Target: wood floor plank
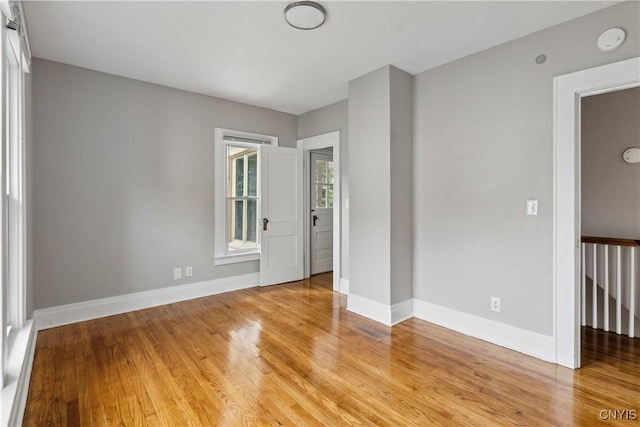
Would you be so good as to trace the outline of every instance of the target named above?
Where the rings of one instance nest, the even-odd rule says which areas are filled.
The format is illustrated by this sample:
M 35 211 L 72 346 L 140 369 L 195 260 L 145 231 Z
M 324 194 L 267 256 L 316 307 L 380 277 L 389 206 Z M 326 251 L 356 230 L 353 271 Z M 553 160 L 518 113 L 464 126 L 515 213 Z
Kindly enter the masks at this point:
M 150 426 L 271 425 L 594 425 L 637 425 L 640 415 L 640 345 L 637 340 L 583 328 L 583 368 L 572 371 L 413 318 L 391 328 L 346 311 L 346 297 L 332 291 L 332 274 L 323 274 L 304 281 L 263 288 L 253 288 L 99 319 L 39 332 L 24 425 Z

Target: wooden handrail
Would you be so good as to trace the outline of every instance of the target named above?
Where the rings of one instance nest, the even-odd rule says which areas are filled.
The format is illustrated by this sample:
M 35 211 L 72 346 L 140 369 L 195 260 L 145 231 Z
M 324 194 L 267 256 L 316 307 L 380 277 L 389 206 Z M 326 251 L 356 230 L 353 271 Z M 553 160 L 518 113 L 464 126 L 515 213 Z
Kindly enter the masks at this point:
M 640 247 L 640 240 L 628 239 L 618 238 L 598 237 L 586 236 L 582 236 L 581 241 L 584 243 L 602 244 L 611 245 L 623 246 L 636 247 Z

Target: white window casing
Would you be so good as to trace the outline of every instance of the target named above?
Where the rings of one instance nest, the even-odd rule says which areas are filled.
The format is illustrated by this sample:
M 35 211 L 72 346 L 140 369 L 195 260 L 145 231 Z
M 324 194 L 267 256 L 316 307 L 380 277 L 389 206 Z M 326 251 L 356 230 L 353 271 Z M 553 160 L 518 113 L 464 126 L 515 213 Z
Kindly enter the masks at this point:
M 278 137 L 220 128 L 215 128 L 214 137 L 214 250 L 213 256 L 215 265 L 221 265 L 242 262 L 259 260 L 260 256 L 259 237 L 260 232 L 259 225 L 260 221 L 259 209 L 256 213 L 256 237 L 258 246 L 253 248 L 239 248 L 229 251 L 230 221 L 229 215 L 233 211 L 227 207 L 230 200 L 242 201 L 243 207 L 243 219 L 247 219 L 247 210 L 248 200 L 254 200 L 259 201 L 260 193 L 259 180 L 257 187 L 257 197 L 249 196 L 246 189 L 247 185 L 243 185 L 245 194 L 230 196 L 227 188 L 230 161 L 228 156 L 227 147 L 232 146 L 259 150 L 261 145 L 278 145 Z M 243 243 L 246 239 L 246 231 L 243 227 Z M 247 170 L 247 161 L 243 161 L 243 167 Z M 248 180 L 246 171 L 243 178 Z M 258 177 L 260 167 L 258 159 Z

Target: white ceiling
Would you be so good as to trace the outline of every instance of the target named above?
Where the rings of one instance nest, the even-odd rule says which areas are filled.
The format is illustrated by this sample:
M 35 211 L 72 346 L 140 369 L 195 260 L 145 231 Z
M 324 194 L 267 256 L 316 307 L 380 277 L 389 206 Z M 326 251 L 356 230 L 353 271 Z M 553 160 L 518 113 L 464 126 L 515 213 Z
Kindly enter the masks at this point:
M 287 1 L 198 1 L 89 2 L 25 1 L 24 7 L 34 56 L 118 75 L 296 114 L 300 114 L 347 98 L 347 82 L 387 64 L 414 74 L 609 6 L 617 2 L 584 1 L 497 1 L 443 2 L 411 1 L 321 1 L 328 13 L 326 25 L 314 31 L 295 30 L 284 23 L 283 10 Z

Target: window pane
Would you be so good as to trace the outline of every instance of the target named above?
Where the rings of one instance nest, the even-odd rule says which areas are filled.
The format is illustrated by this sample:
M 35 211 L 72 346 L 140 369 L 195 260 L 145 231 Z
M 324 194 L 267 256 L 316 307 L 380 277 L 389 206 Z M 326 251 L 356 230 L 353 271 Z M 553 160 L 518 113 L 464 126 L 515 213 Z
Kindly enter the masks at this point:
M 331 161 L 316 159 L 315 172 L 316 170 L 315 179 L 316 184 L 333 184 L 333 174 L 334 176 L 333 162 Z
M 315 179 L 316 183 L 324 183 L 325 178 L 326 174 L 326 161 L 324 160 L 316 160 L 315 171 L 316 169 L 316 174 Z
M 238 201 L 234 201 L 235 226 L 233 236 L 234 236 L 234 240 L 238 240 L 243 241 L 243 217 L 244 219 L 243 210 L 243 205 L 244 201 L 240 200 L 236 200 Z
M 258 171 L 257 164 L 257 152 L 253 151 L 255 152 L 247 157 L 248 161 L 248 196 L 257 196 L 257 187 L 258 179 L 257 175 Z
M 259 229 L 256 222 L 258 219 L 258 198 L 251 199 L 231 200 L 227 200 L 229 220 L 229 236 L 227 244 L 227 251 L 232 252 L 241 250 L 254 249 L 259 248 Z
M 235 191 L 233 195 L 239 197 L 244 196 L 244 157 L 234 159 L 235 165 L 235 184 L 234 189 Z
M 324 208 L 325 206 L 325 202 L 323 196 L 323 186 L 321 185 L 315 185 L 315 208 Z
M 228 237 L 226 253 L 259 248 L 259 229 L 257 224 L 259 213 L 259 201 L 258 197 L 259 189 L 259 179 L 258 175 L 259 167 L 258 149 L 246 146 L 227 144 L 226 148 L 227 176 L 226 194 L 227 206 L 227 223 Z
M 324 182 L 329 184 L 333 184 L 334 180 L 334 172 L 333 161 L 329 161 L 327 162 L 326 171 L 326 179 Z
M 333 185 L 329 184 L 314 185 L 314 192 L 315 190 L 314 198 L 315 208 L 333 208 Z
M 247 199 L 247 242 L 257 242 L 256 233 L 257 223 L 256 225 L 257 217 L 257 199 Z

